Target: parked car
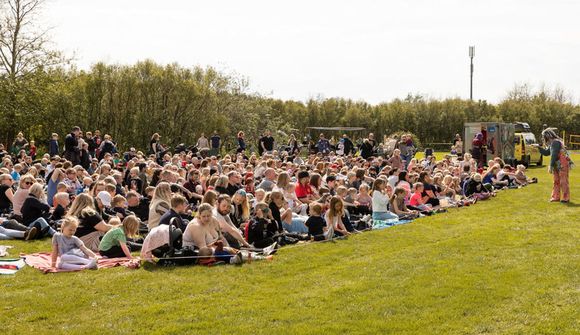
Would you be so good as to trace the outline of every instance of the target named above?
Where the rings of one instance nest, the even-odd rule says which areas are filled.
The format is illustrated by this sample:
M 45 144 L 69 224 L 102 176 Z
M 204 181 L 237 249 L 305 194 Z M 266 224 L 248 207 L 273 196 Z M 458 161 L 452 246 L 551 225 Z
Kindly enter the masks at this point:
M 516 122 L 515 125 L 516 132 L 514 135 L 514 157 L 517 164 L 522 164 L 527 167 L 530 164 L 535 164 L 538 166 L 543 166 L 543 157 L 539 151 L 538 147 L 533 145 L 538 143 L 534 134 L 530 130 L 528 123 Z

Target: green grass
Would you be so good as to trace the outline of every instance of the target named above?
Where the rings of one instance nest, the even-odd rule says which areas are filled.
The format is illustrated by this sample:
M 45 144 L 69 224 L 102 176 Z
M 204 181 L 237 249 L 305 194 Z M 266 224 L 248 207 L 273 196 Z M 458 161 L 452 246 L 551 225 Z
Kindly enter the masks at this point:
M 358 235 L 343 241 L 281 249 L 272 262 L 256 262 L 241 266 L 162 268 L 147 267 L 135 270 L 121 268 L 74 273 L 44 275 L 28 266 L 14 276 L 1 276 L 0 327 L 2 334 L 52 333 L 85 334 L 151 333 L 164 334 L 312 334 L 316 333 L 379 334 L 578 334 L 580 315 L 580 228 L 580 171 L 572 170 L 571 179 L 573 204 L 548 203 L 551 186 L 550 176 L 544 168 L 530 168 L 529 175 L 539 177 L 540 183 L 521 189 L 502 192 L 496 198 L 474 206 L 418 220 L 410 224 Z M 49 250 L 49 240 L 33 242 L 2 241 L 15 246 L 11 253 Z M 574 155 L 574 160 L 580 164 L 580 155 Z

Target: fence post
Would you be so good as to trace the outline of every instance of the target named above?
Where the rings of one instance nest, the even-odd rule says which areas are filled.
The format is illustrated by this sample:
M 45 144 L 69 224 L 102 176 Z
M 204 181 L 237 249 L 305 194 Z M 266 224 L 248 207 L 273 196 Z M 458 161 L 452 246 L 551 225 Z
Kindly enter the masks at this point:
M 564 144 L 565 146 L 566 144 L 566 132 L 564 129 L 562 132 L 562 137 Z M 569 140 L 568 142 L 570 142 Z

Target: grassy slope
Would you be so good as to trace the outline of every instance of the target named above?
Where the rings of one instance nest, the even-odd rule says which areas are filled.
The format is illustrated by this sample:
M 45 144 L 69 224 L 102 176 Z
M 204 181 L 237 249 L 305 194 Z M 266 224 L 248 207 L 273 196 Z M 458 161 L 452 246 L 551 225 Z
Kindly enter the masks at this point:
M 540 183 L 523 189 L 501 192 L 497 198 L 472 207 L 422 219 L 410 224 L 359 235 L 344 241 L 282 249 L 272 262 L 258 262 L 242 266 L 168 268 L 116 269 L 46 276 L 28 267 L 15 275 L 1 277 L 0 314 L 2 333 L 62 332 L 71 333 L 225 333 L 270 333 L 281 334 L 311 333 L 482 334 L 571 334 L 580 332 L 580 270 L 579 223 L 580 170 L 573 170 L 572 177 L 573 204 L 547 203 L 551 182 L 545 168 L 530 169 L 530 175 L 540 177 Z M 3 241 L 15 246 L 12 253 L 48 250 L 49 241 L 29 242 Z

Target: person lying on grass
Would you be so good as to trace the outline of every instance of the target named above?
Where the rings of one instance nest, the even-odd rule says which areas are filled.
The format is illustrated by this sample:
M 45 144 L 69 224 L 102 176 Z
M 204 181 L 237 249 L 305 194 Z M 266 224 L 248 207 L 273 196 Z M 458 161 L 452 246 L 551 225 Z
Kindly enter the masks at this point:
M 121 222 L 118 218 L 111 219 L 109 223 L 115 227 L 109 230 L 102 238 L 99 245 L 99 253 L 103 256 L 109 258 L 126 257 L 132 259 L 131 251 L 137 251 L 141 249 L 141 244 L 127 241 L 127 238 L 136 238 L 138 233 L 140 224 L 139 219 L 133 215 L 129 215 L 123 220 L 121 225 L 117 225 Z
M 52 243 L 51 266 L 53 269 L 74 270 L 97 269 L 97 257 L 92 251 L 88 249 L 80 239 L 74 235 L 79 224 L 77 219 L 71 216 L 67 216 L 63 220 L 61 227 L 61 231 L 54 234 L 52 238 Z

